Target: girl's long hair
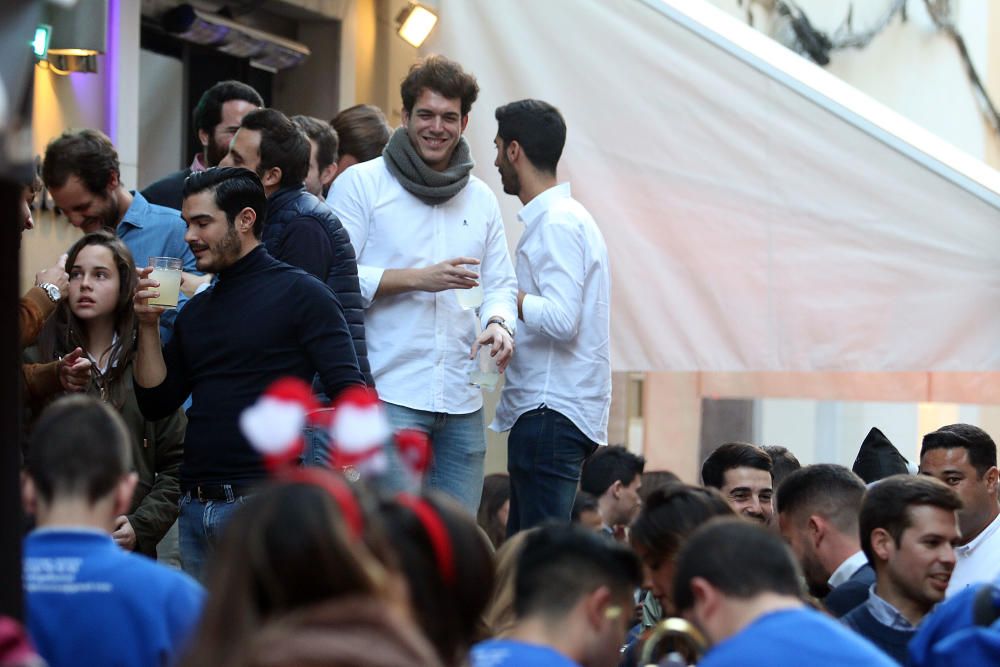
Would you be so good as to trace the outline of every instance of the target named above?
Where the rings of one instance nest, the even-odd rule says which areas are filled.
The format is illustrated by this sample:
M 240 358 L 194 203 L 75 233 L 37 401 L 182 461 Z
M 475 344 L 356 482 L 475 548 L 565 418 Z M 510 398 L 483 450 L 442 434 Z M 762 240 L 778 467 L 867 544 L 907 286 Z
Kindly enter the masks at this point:
M 114 312 L 114 328 L 117 336 L 110 351 L 106 371 L 102 372 L 95 365 L 91 372 L 101 391 L 102 398 L 119 409 L 124 400 L 121 380 L 127 367 L 132 360 L 135 348 L 136 322 L 133 306 L 133 297 L 138 281 L 132 254 L 124 243 L 110 231 L 101 230 L 84 235 L 68 251 L 65 268 L 69 274 L 80 252 L 87 246 L 103 246 L 110 250 L 119 274 L 119 293 Z M 60 357 L 80 346 L 94 357 L 99 357 L 104 350 L 87 350 L 84 333 L 85 324 L 74 315 L 66 298 L 60 302 L 40 333 L 38 345 L 42 360 L 52 360 Z

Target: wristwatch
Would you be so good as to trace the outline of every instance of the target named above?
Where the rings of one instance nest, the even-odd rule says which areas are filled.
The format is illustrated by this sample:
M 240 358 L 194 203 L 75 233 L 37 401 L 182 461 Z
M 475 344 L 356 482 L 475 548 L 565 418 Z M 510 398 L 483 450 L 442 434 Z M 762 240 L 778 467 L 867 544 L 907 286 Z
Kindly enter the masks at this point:
M 38 285 L 39 288 L 46 292 L 49 299 L 54 303 L 59 303 L 62 297 L 60 289 L 54 284 L 46 282 Z
M 493 324 L 497 324 L 507 332 L 509 336 L 513 339 L 515 334 L 513 330 L 506 322 L 504 318 L 497 316 L 493 316 L 488 320 L 487 325 Z

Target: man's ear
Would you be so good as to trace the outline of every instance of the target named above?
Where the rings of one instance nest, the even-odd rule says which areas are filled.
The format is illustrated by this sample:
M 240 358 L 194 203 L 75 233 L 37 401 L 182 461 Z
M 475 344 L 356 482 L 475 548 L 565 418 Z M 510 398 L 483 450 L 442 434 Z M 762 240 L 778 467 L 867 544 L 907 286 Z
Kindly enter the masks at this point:
M 320 182 L 324 189 L 334 180 L 338 170 L 338 164 L 335 162 L 323 169 L 319 175 Z
M 517 140 L 513 140 L 506 144 L 505 149 L 507 160 L 508 162 L 513 163 L 519 159 L 522 153 L 522 150 L 518 141 Z
M 461 132 L 465 133 L 464 132 L 467 126 L 469 118 L 469 117 L 468 113 L 462 117 L 461 122 Z
M 813 514 L 808 517 L 806 528 L 811 541 L 814 548 L 818 548 L 825 538 L 827 534 L 828 528 L 826 520 L 821 516 Z
M 280 184 L 282 176 L 282 171 L 280 167 L 275 166 L 265 170 L 261 179 L 262 183 L 265 187 L 265 188 L 274 187 Z
M 693 604 L 692 610 L 697 610 L 696 616 L 704 617 L 713 615 L 720 605 L 721 599 L 721 593 L 705 579 L 701 577 L 693 577 L 690 581 L 689 586 L 692 594 Z
M 21 487 L 22 503 L 25 513 L 32 516 L 37 515 L 39 499 L 37 488 L 33 480 L 27 473 L 22 471 L 21 474 Z
M 256 218 L 256 212 L 251 207 L 245 207 L 237 216 L 235 220 L 235 224 L 239 233 L 252 233 Z
M 200 129 L 198 131 L 198 138 L 201 145 L 203 149 L 207 149 L 207 147 L 211 138 L 210 134 L 204 130 Z
M 986 472 L 984 476 L 988 492 L 993 496 L 997 495 L 998 480 L 1000 480 L 1000 471 L 995 465 L 988 470 Z
M 621 480 L 615 480 L 615 482 L 609 487 L 613 498 L 618 499 L 620 496 L 625 485 L 623 484 Z
M 612 606 L 612 598 L 610 590 L 607 586 L 601 586 L 585 596 L 582 601 L 589 626 L 596 632 L 600 631 L 608 619 L 608 614 Z
M 126 514 L 131 507 L 135 489 L 138 481 L 138 475 L 134 471 L 121 477 L 115 490 L 114 505 L 114 517 Z
M 117 190 L 120 185 L 120 177 L 119 173 L 115 171 L 111 171 L 109 176 L 107 185 L 106 189 L 109 194 Z
M 875 528 L 871 533 L 869 537 L 871 548 L 875 555 L 880 559 L 886 561 L 890 560 L 896 550 L 896 544 L 894 538 L 883 528 Z

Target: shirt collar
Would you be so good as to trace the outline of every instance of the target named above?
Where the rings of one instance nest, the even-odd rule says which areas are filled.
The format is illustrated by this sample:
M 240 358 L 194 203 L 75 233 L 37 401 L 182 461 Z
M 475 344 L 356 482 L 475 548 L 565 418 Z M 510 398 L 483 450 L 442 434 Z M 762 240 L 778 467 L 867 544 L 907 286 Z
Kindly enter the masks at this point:
M 843 562 L 831 575 L 828 582 L 831 589 L 839 586 L 847 581 L 862 567 L 867 563 L 867 558 L 862 551 L 859 550 L 854 554 Z
M 204 171 L 208 168 L 202 160 L 202 153 L 197 153 L 194 157 L 190 166 L 191 173 L 197 172 Z
M 907 631 L 914 631 L 916 627 L 891 604 L 876 594 L 876 584 L 872 584 L 869 590 L 869 595 L 866 603 L 869 611 L 877 622 L 894 630 Z
M 570 184 L 567 182 L 555 185 L 539 194 L 521 209 L 518 213 L 518 218 L 524 225 L 529 225 L 540 217 L 543 212 L 549 208 L 554 200 L 569 198 L 571 197 Z
M 147 216 L 150 205 L 140 192 L 136 191 L 130 191 L 132 198 L 132 203 L 126 211 L 119 225 L 128 224 L 139 229 L 143 228 L 143 219 Z
M 955 551 L 959 557 L 965 557 L 969 556 L 981 545 L 991 538 L 1000 528 L 1000 513 L 991 523 L 986 526 L 975 538 L 966 544 L 957 547 Z

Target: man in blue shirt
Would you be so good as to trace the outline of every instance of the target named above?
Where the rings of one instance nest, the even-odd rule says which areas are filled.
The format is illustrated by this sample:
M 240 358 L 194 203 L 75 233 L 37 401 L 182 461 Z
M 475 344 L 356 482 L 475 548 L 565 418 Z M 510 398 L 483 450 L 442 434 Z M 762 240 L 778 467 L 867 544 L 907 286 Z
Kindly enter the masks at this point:
M 839 667 L 843 665 L 865 665 L 869 667 L 893 667 L 893 661 L 866 641 L 825 615 L 808 608 L 800 597 L 799 573 L 789 550 L 772 531 L 743 519 L 719 518 L 711 521 L 694 533 L 678 555 L 674 585 L 674 600 L 676 609 L 700 629 L 711 645 L 698 667 L 777 667 L 807 665 L 811 667 Z
M 151 204 L 140 193 L 127 190 L 121 181 L 118 155 L 109 138 L 97 130 L 85 129 L 65 132 L 47 145 L 43 168 L 43 180 L 55 203 L 66 215 L 72 225 L 87 233 L 104 228 L 114 231 L 128 247 L 137 266 L 146 267 L 150 257 L 173 257 L 182 259 L 184 272 L 196 273 L 195 259 L 184 239 L 185 225 L 177 210 Z M 177 310 L 171 310 L 161 320 L 161 333 L 164 341 L 169 340 Z M 182 307 L 188 298 L 181 292 L 177 309 Z
M 130 436 L 120 416 L 107 404 L 91 397 L 79 395 L 61 399 L 44 410 L 36 426 L 28 455 L 24 494 L 28 511 L 34 513 L 38 527 L 27 536 L 24 546 L 24 581 L 29 633 L 42 658 L 52 667 L 83 664 L 136 666 L 172 664 L 199 619 L 204 595 L 200 586 L 188 576 L 116 546 L 110 535 L 115 519 L 129 509 L 137 479 L 130 462 Z
M 527 537 L 517 563 L 514 595 L 515 625 L 503 638 L 484 641 L 473 648 L 472 667 L 613 667 L 619 664 L 621 647 L 625 639 L 634 606 L 633 591 L 642 582 L 641 567 L 635 554 L 625 546 L 576 525 L 544 526 Z

